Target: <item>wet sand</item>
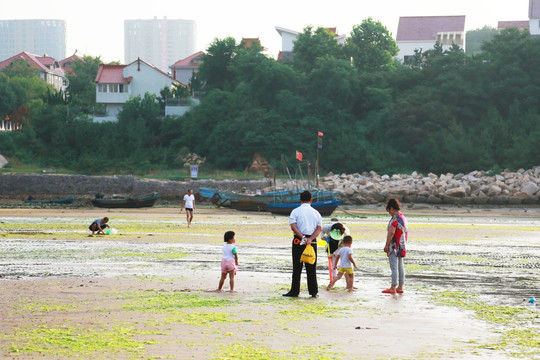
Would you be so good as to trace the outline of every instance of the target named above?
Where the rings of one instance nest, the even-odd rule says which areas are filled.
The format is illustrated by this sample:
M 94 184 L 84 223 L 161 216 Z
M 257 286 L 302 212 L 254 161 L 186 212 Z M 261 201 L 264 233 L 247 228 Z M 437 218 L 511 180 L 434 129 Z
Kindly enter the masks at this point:
M 328 280 L 327 262 L 323 250 L 319 249 L 318 275 L 320 291 L 318 299 L 309 299 L 303 278 L 303 291 L 299 299 L 282 298 L 290 284 L 290 233 L 287 217 L 204 207 L 198 208 L 192 228 L 188 229 L 178 208 L 159 207 L 147 209 L 96 210 L 90 209 L 0 209 L 0 357 L 22 359 L 114 358 L 241 359 L 418 359 L 511 358 L 524 353 L 533 358 L 538 354 L 538 343 L 503 343 L 509 332 L 516 330 L 535 336 L 540 328 L 537 308 L 522 301 L 533 296 L 540 299 L 540 209 L 481 209 L 463 208 L 404 210 L 410 221 L 409 255 L 406 259 L 407 282 L 404 295 L 385 295 L 380 292 L 389 285 L 390 270 L 382 250 L 388 216 L 379 208 L 354 208 L 332 215 L 352 228 L 354 257 L 360 269 L 355 274 L 356 293 L 344 291 L 344 279 L 330 293 L 325 290 Z M 227 229 L 236 231 L 240 265 L 234 293 L 213 293 L 219 279 L 222 236 Z M 93 219 L 107 215 L 115 231 L 113 235 L 89 237 L 88 225 Z M 494 310 L 493 318 L 484 315 L 478 307 Z M 505 317 L 511 311 L 512 321 Z

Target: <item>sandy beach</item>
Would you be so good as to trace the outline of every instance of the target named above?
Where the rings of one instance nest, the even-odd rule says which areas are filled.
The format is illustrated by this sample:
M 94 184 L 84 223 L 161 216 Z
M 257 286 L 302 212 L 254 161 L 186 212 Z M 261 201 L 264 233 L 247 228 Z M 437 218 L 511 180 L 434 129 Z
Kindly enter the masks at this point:
M 536 358 L 540 357 L 540 316 L 537 307 L 527 303 L 531 296 L 540 299 L 540 209 L 499 209 L 457 208 L 404 209 L 410 224 L 409 254 L 405 261 L 407 276 L 404 295 L 387 295 L 380 292 L 389 286 L 390 272 L 383 248 L 388 217 L 381 208 L 350 208 L 345 212 L 338 210 L 332 215 L 351 229 L 354 242 L 352 247 L 359 270 L 355 272 L 356 293 L 346 292 L 344 279 L 331 291 L 324 290 L 329 281 L 326 256 L 321 247 L 318 252 L 319 299 L 308 298 L 304 274 L 302 295 L 296 299 L 281 297 L 289 288 L 291 275 L 290 232 L 288 218 L 262 213 L 252 213 L 202 206 L 196 211 L 193 226 L 188 229 L 178 207 L 108 210 L 88 208 L 58 209 L 0 208 L 0 358 L 15 359 L 387 359 L 479 359 Z M 235 293 L 215 293 L 220 274 L 222 235 L 228 229 L 236 232 L 240 266 L 236 279 Z M 107 215 L 114 230 L 111 235 L 89 237 L 88 226 L 91 220 Z

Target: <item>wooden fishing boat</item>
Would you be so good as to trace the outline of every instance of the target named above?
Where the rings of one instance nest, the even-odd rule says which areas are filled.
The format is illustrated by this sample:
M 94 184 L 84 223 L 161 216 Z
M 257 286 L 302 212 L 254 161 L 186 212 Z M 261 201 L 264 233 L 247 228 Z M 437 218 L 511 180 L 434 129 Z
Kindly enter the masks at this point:
M 53 200 L 36 200 L 31 197 L 28 198 L 30 199 L 25 200 L 24 203 L 31 204 L 69 204 L 74 203 L 75 199 L 74 197 L 69 197 L 61 199 Z
M 96 198 L 91 201 L 93 206 L 103 208 L 131 208 L 152 207 L 155 203 L 158 198 L 158 192 L 148 194 L 134 197 L 118 198 Z
M 258 194 L 252 194 L 240 193 L 203 187 L 199 187 L 199 193 L 202 197 L 210 200 L 215 205 L 219 207 L 230 207 L 238 210 L 249 211 L 265 211 L 265 205 L 270 202 L 273 202 L 276 198 L 283 199 L 283 201 L 299 202 L 299 192 L 296 190 L 293 191 L 285 190 L 266 192 Z
M 304 190 L 302 189 L 290 191 L 286 190 L 267 192 L 259 194 L 244 194 L 207 188 L 200 188 L 200 192 L 201 196 L 210 199 L 214 205 L 228 207 L 243 211 L 269 211 L 275 213 L 290 214 L 291 210 L 299 206 L 300 200 L 300 195 Z M 322 215 L 330 215 L 341 203 L 336 192 L 321 190 L 311 190 L 313 198 L 312 206 L 316 208 L 320 211 Z
M 314 208 L 323 216 L 330 216 L 334 211 L 342 202 L 338 199 L 332 199 L 330 200 L 313 201 L 310 205 Z M 265 205 L 271 213 L 282 215 L 290 215 L 291 211 L 296 208 L 300 206 L 300 203 L 269 203 Z

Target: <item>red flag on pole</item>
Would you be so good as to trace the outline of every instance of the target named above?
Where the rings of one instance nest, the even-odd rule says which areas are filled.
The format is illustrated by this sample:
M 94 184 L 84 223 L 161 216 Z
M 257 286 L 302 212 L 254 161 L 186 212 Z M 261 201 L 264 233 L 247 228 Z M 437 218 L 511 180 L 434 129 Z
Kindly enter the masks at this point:
M 323 132 L 318 131 L 318 136 L 321 137 L 324 135 Z
M 301 152 L 297 151 L 296 152 L 296 159 L 300 161 L 303 161 L 303 156 Z

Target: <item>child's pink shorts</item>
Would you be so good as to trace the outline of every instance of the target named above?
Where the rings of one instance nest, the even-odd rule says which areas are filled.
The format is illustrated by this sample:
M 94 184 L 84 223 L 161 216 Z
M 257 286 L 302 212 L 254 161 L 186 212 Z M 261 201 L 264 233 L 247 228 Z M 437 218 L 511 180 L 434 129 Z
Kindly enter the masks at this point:
M 235 261 L 233 260 L 222 260 L 221 263 L 221 269 L 222 273 L 228 273 L 235 270 Z

